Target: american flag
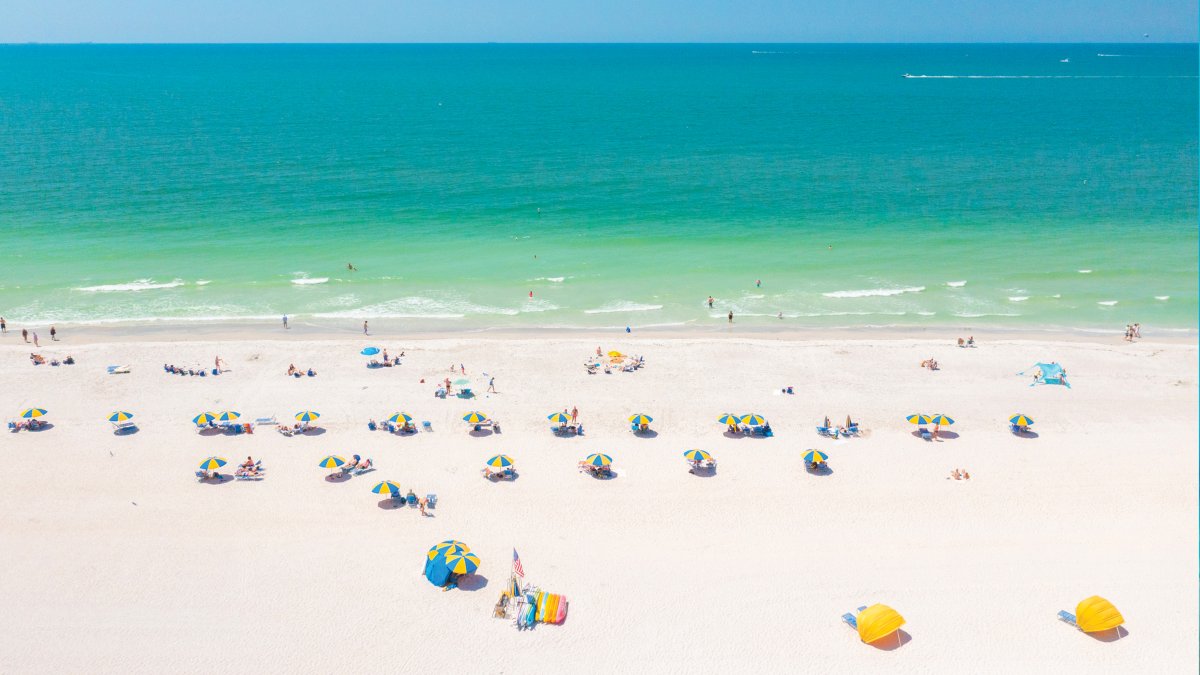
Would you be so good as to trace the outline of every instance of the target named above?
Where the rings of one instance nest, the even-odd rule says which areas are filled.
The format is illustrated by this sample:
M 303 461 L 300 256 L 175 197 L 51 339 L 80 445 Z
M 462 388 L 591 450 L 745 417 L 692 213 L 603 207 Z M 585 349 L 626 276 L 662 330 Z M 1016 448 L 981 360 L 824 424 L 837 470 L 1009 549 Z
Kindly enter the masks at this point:
M 513 552 L 513 570 L 515 574 L 523 578 L 524 574 L 523 568 L 520 559 L 514 547 Z

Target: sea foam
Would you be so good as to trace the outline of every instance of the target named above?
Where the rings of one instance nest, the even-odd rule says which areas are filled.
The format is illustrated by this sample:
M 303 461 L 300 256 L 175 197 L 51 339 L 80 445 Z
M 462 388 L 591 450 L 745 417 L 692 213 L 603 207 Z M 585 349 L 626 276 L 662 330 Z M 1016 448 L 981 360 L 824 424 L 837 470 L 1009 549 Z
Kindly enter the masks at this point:
M 598 314 L 624 312 L 649 311 L 653 311 L 662 309 L 664 305 L 645 304 L 629 301 L 618 301 L 616 302 L 607 304 L 597 308 L 584 310 L 584 314 Z
M 290 280 L 292 284 L 301 285 L 314 285 L 327 283 L 330 279 L 327 277 L 320 277 L 312 278 L 304 277 Z
M 74 288 L 73 290 L 84 292 L 97 292 L 101 293 L 124 292 L 135 292 L 149 290 L 172 288 L 178 287 L 184 285 L 184 281 L 180 279 L 175 279 L 170 282 L 161 283 L 156 282 L 152 279 L 140 279 L 129 283 L 100 285 Z
M 851 298 L 868 297 L 891 296 L 909 293 L 917 293 L 925 290 L 924 286 L 918 287 L 890 288 L 838 291 L 823 293 L 823 297 L 838 298 Z

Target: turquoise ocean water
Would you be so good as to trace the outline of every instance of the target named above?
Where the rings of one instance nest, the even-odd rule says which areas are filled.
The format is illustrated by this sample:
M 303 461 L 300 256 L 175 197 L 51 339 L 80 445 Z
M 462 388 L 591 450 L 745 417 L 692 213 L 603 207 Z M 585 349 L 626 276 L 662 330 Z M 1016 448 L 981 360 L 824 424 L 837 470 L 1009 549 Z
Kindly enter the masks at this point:
M 1195 330 L 1197 322 L 1197 46 L 1135 45 L 258 46 L 0 46 L 0 312 L 10 324 L 232 318 L 391 321 L 410 328 L 719 326 L 731 308 L 741 324 L 790 327 L 887 326 L 1120 329 L 1129 321 L 1171 331 Z

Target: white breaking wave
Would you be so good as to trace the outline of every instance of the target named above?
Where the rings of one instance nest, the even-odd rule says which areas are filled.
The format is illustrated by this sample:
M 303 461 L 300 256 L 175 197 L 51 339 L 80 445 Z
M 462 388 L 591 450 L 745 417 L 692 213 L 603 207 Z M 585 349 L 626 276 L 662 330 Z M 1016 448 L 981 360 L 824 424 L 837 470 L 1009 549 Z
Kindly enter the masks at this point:
M 1154 296 L 1156 300 L 1164 301 L 1169 300 L 1170 296 L 1168 295 L 1163 295 L 1161 296 Z
M 946 282 L 946 286 L 956 288 L 965 286 L 967 282 L 964 280 L 960 281 L 950 281 Z
M 560 276 L 556 277 L 538 277 L 530 280 L 533 281 L 547 281 L 555 283 L 560 283 L 564 281 L 566 277 Z
M 1119 302 L 1115 300 L 1110 300 L 1108 301 L 1098 301 L 1097 305 L 1098 304 L 1104 306 L 1115 306 Z
M 548 301 L 540 299 L 531 299 L 522 306 L 519 311 L 521 313 L 534 313 L 550 311 L 560 309 L 560 307 Z
M 198 280 L 194 283 L 198 286 L 204 286 L 209 284 L 212 283 L 211 280 Z
M 1088 274 L 1092 273 L 1093 270 L 1089 269 L 1082 269 L 1078 270 L 1078 273 L 1083 274 Z
M 1020 316 L 1020 314 L 1014 313 L 955 313 L 953 316 L 964 318 L 970 318 L 991 317 L 995 316 L 1000 317 L 1015 317 Z
M 1028 300 L 1030 296 L 1011 296 L 1007 299 L 1012 302 L 1022 302 Z
M 604 305 L 599 308 L 584 310 L 584 314 L 595 314 L 644 311 L 653 311 L 662 309 L 664 305 L 657 305 L 645 304 L 629 301 L 620 301 Z
M 152 279 L 140 279 L 129 283 L 100 285 L 74 288 L 73 290 L 84 292 L 98 292 L 102 293 L 121 292 L 133 292 L 149 290 L 172 288 L 178 287 L 184 285 L 184 281 L 180 279 L 175 279 L 170 282 L 160 283 L 156 282 Z
M 323 284 L 329 281 L 329 277 L 305 278 L 292 279 L 290 283 L 298 285 L 310 285 Z
M 824 297 L 837 298 L 849 298 L 891 296 L 907 293 L 915 293 L 925 291 L 924 285 L 919 287 L 893 288 L 827 292 L 822 294 Z

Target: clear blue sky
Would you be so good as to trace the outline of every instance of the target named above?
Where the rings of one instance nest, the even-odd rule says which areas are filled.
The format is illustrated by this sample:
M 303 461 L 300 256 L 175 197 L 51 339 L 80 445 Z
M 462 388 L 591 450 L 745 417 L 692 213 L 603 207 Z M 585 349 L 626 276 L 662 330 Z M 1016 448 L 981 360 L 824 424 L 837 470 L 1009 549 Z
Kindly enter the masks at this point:
M 0 42 L 580 42 L 933 42 L 937 41 L 1072 42 L 1197 41 L 1197 0 L 0 0 Z

